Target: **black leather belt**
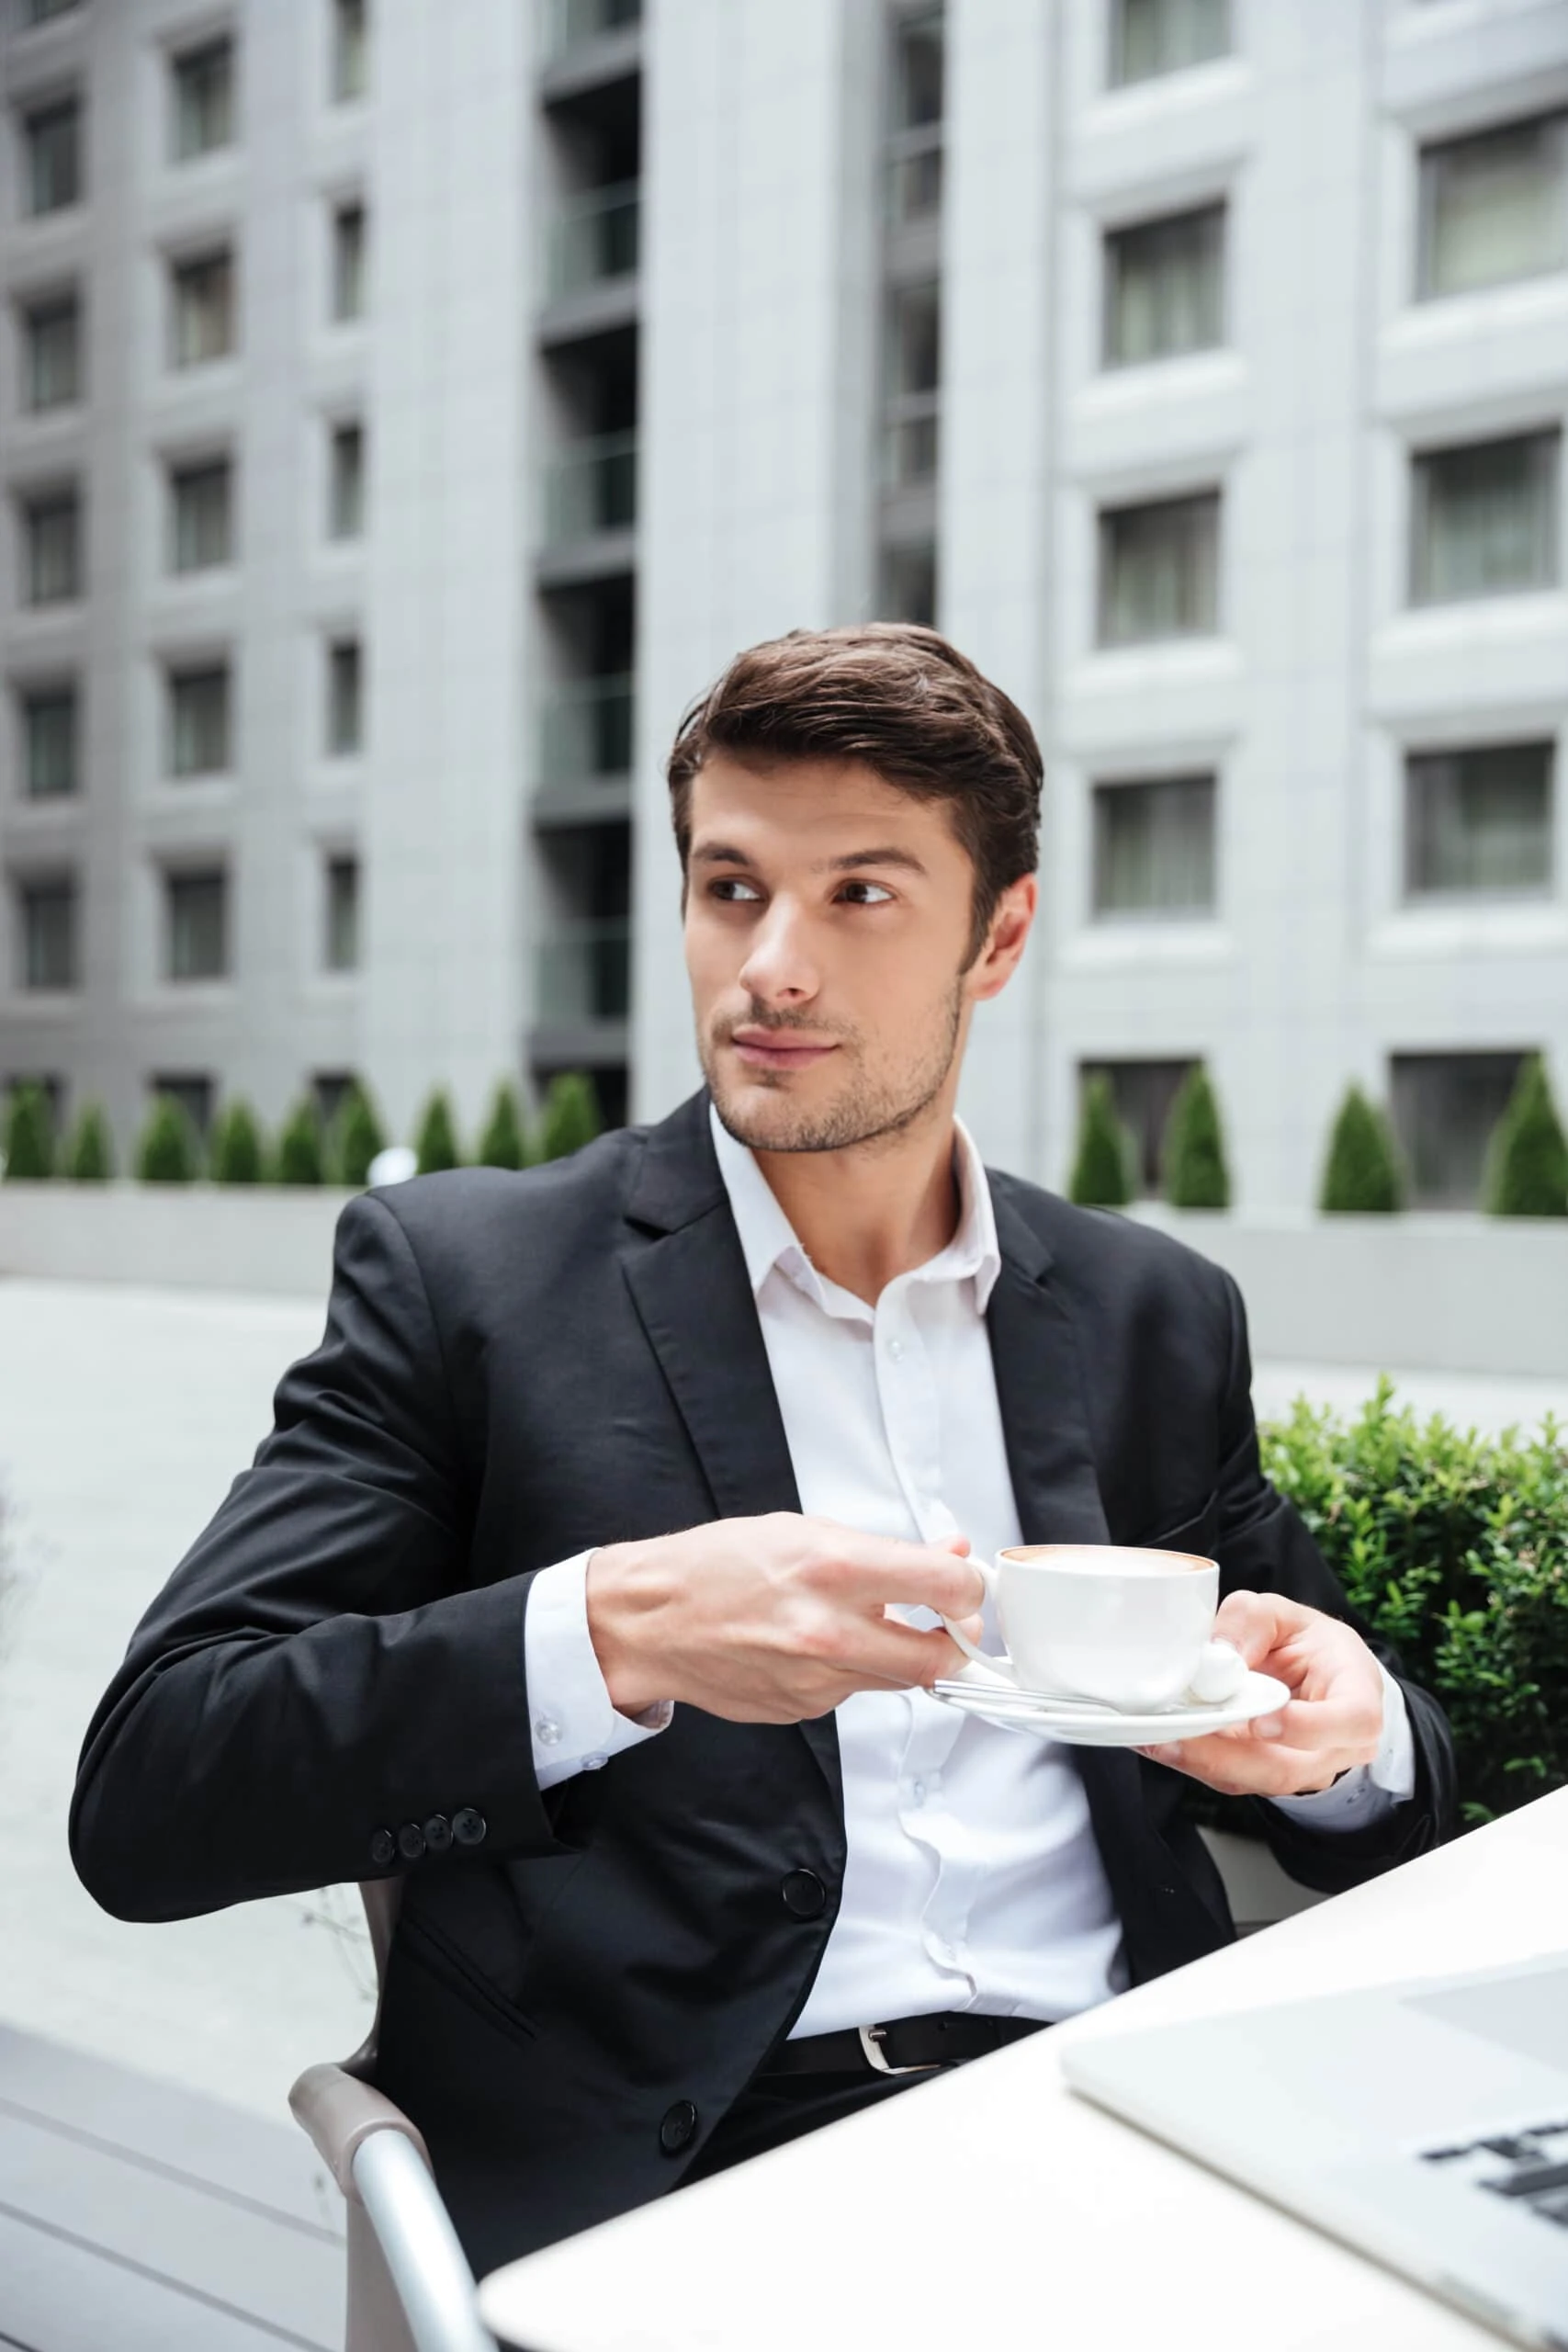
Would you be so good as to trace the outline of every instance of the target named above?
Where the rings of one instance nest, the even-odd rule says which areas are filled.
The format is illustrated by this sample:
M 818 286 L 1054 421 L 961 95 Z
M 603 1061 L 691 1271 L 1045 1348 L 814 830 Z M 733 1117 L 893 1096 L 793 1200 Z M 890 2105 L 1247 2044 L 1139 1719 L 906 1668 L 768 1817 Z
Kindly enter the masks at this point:
M 1043 2030 L 1045 2021 L 965 2013 L 937 2013 L 786 2041 L 773 2051 L 759 2070 L 760 2078 L 800 2073 L 899 2074 L 931 2070 L 964 2062 L 993 2052 Z

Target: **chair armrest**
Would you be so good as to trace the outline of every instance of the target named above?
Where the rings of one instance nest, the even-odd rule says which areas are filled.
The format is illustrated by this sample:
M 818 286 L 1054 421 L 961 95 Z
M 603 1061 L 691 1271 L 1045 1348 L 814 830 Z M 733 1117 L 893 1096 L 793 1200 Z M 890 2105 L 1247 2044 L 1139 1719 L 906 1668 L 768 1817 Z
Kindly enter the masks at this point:
M 479 2319 L 475 2281 L 451 2221 L 427 2165 L 406 2133 L 374 2127 L 359 2143 L 353 2164 L 355 2188 L 372 2227 L 416 2352 L 497 2352 L 496 2343 Z
M 362 2202 L 355 2177 L 355 2159 L 367 2139 L 378 2132 L 394 2132 L 412 2146 L 429 2177 L 431 2170 L 428 2150 L 419 2131 L 396 2105 L 373 2087 L 334 2064 L 319 2064 L 305 2070 L 289 2093 L 289 2108 L 332 2173 L 345 2199 Z

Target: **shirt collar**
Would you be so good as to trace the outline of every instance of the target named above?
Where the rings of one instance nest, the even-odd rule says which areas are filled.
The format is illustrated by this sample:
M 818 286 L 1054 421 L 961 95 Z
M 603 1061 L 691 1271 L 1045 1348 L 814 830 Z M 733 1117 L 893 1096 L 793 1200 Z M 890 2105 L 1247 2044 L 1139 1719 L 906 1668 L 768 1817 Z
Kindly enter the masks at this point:
M 750 1149 L 728 1135 L 710 1102 L 709 1120 L 716 1153 L 742 1249 L 753 1297 L 757 1297 L 774 1267 L 821 1300 L 821 1282 Z M 942 1250 L 915 1272 L 915 1279 L 963 1281 L 973 1276 L 976 1308 L 983 1316 L 1001 1267 L 989 1182 L 977 1148 L 962 1121 L 954 1117 L 955 1164 L 960 1193 L 960 1218 L 953 1235 Z

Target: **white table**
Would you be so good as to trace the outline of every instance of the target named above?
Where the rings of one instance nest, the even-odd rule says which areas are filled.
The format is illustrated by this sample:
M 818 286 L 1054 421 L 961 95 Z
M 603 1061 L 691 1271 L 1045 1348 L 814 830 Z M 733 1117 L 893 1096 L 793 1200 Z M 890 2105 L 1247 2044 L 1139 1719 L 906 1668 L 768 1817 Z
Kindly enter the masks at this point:
M 1568 1791 L 1046 2033 L 494 2273 L 481 2289 L 482 2312 L 497 2335 L 541 2352 L 821 2352 L 853 2346 L 948 2352 L 1010 2335 L 1064 2352 L 1215 2352 L 1216 2345 L 1258 2344 L 1272 2351 L 1474 2352 L 1499 2340 L 1392 2274 L 1077 2098 L 1063 2083 L 1058 2058 L 1065 2041 L 1286 1998 L 1492 1965 L 1568 1948 Z

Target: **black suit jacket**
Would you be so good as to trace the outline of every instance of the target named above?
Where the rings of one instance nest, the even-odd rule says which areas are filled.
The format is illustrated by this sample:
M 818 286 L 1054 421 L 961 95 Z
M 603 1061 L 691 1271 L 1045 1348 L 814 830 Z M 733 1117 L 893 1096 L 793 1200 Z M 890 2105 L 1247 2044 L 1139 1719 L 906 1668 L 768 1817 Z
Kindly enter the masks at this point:
M 481 2269 L 668 2189 L 805 2001 L 837 1913 L 847 1850 L 835 1721 L 739 1726 L 682 1706 L 665 1734 L 541 1795 L 533 1771 L 522 1630 L 532 1573 L 591 1545 L 800 1505 L 755 1308 L 700 1095 L 657 1128 L 612 1134 L 573 1159 L 525 1173 L 467 1170 L 360 1197 L 342 1214 L 324 1340 L 277 1388 L 275 1429 L 145 1617 L 87 1733 L 72 1818 L 76 1867 L 99 1902 L 128 1919 L 183 1917 L 254 1897 L 398 1872 L 407 1884 L 385 1985 L 378 2080 L 423 2126 L 469 2256 Z M 1296 1514 L 1259 1474 L 1242 1307 L 1229 1277 L 1167 1236 L 993 1176 L 1002 1266 L 987 1317 L 1016 1503 L 1027 1540 L 1156 1544 L 1215 1555 L 1226 1585 L 1274 1589 L 1341 1615 L 1346 1600 Z M 1075 1750 L 1136 1983 L 1212 1951 L 1234 1933 L 1218 1877 L 1183 1807 L 1184 1781 L 1124 1751 Z M 1427 1849 L 1451 1826 L 1452 1750 L 1436 1702 L 1405 1685 L 1420 1768 L 1415 1799 L 1364 1832 L 1317 1835 L 1261 1807 L 1271 1843 L 1298 1879 L 1333 1891 Z M 783 1882 L 805 1870 L 826 1890 L 818 1917 L 785 1903 Z

